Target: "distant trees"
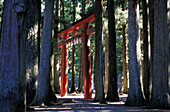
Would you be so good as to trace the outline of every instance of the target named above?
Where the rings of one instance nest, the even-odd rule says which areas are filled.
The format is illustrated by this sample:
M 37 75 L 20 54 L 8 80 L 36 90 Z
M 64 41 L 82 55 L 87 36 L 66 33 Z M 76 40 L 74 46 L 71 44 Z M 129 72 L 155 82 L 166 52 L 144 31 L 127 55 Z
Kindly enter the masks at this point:
M 76 91 L 75 84 L 76 68 L 76 51 L 75 46 L 73 43 L 72 50 L 72 74 L 71 87 L 71 91 L 72 93 Z M 75 22 L 76 18 L 76 0 L 72 0 L 73 6 L 73 24 Z
M 54 92 L 56 93 L 60 93 L 60 87 L 59 80 L 60 72 L 59 74 L 60 64 L 60 49 L 58 47 L 59 38 L 55 38 L 57 37 L 57 33 L 60 28 L 59 25 L 60 25 L 59 22 L 60 18 L 59 20 L 60 16 L 59 17 L 60 13 L 60 0 L 56 0 L 55 5 L 56 7 L 55 8 L 54 24 L 55 22 L 54 31 L 53 48 L 54 62 Z
M 129 66 L 130 86 L 126 105 L 135 106 L 147 105 L 152 108 L 163 108 L 170 109 L 170 98 L 169 100 L 170 92 L 170 78 L 168 69 L 169 65 L 170 51 L 169 53 L 170 45 L 169 47 L 170 13 L 169 9 L 170 7 L 170 0 L 142 0 L 142 4 L 143 24 L 143 44 L 141 44 L 139 33 L 139 7 L 138 5 L 140 0 L 128 0 L 128 7 L 129 15 L 128 22 L 123 22 L 118 20 L 124 18 L 121 16 L 115 19 L 115 12 L 120 10 L 125 11 L 127 7 L 127 0 L 106 0 L 96 0 L 95 5 L 95 65 L 95 89 L 96 91 L 94 101 L 97 101 L 101 103 L 105 103 L 105 99 L 103 79 L 103 64 L 103 40 L 108 41 L 109 43 L 109 49 L 104 49 L 105 51 L 109 50 L 109 60 L 106 64 L 106 67 L 109 62 L 109 85 L 106 99 L 110 101 L 119 101 L 117 86 L 117 75 L 123 72 L 124 88 L 124 93 L 128 92 L 127 84 L 126 45 L 129 44 Z M 41 0 L 36 1 L 34 0 L 19 0 L 9 1 L 5 0 L 4 3 L 3 20 L 1 33 L 0 48 L 0 111 L 4 112 L 13 111 L 25 111 L 25 104 L 26 80 L 27 78 L 27 97 L 26 102 L 30 103 L 35 94 L 35 84 L 38 73 L 38 60 L 40 44 L 40 10 Z M 54 94 L 50 82 L 50 64 L 52 28 L 54 3 L 54 0 L 46 0 L 45 7 L 43 29 L 41 45 L 41 52 L 37 90 L 36 95 L 32 104 L 37 105 L 43 103 L 48 104 L 48 101 L 56 101 L 57 99 Z M 79 16 L 84 17 L 93 7 L 94 1 L 86 0 L 79 1 L 75 0 L 70 1 L 60 0 L 56 0 L 56 17 L 54 21 L 55 30 L 54 37 L 57 37 L 58 23 L 62 23 L 61 28 L 65 28 L 72 19 L 74 23 L 76 19 L 76 15 L 80 14 Z M 76 63 L 75 58 L 75 45 L 71 51 L 73 54 L 72 58 L 73 70 L 72 91 L 75 91 L 75 75 L 74 71 L 80 69 L 79 80 L 79 92 L 83 92 L 82 55 L 82 48 L 79 49 L 81 54 L 76 56 L 81 56 L 80 66 L 78 66 L 76 70 L 75 63 Z M 53 53 L 55 53 L 54 88 L 55 92 L 59 93 L 59 59 L 58 55 L 60 52 L 58 48 L 58 40 L 53 39 L 53 44 L 57 46 L 57 47 L 53 49 Z M 102 21 L 105 11 L 104 7 L 108 9 L 108 15 L 109 38 L 103 38 L 103 23 L 107 21 Z M 144 63 L 143 88 L 144 91 L 141 90 L 141 83 L 140 79 L 141 71 L 141 45 L 144 49 L 143 56 Z M 76 12 L 76 2 L 82 7 L 81 12 Z M 128 41 L 126 44 L 126 25 L 128 23 Z M 84 26 L 89 28 L 94 23 Z M 117 35 L 120 31 L 122 36 Z M 73 10 L 70 9 L 73 3 Z M 118 64 L 120 65 L 121 70 L 119 70 Z M 108 7 L 105 7 L 106 3 L 108 3 Z M 122 53 L 122 57 L 117 56 Z M 88 4 L 92 6 L 87 8 Z M 104 33 L 108 34 L 104 29 Z M 59 13 L 62 16 L 58 17 Z M 147 101 L 145 103 L 144 97 Z M 123 54 L 122 51 L 122 46 L 123 48 Z M 70 13 L 74 15 L 69 15 Z M 119 38 L 121 42 L 118 41 Z

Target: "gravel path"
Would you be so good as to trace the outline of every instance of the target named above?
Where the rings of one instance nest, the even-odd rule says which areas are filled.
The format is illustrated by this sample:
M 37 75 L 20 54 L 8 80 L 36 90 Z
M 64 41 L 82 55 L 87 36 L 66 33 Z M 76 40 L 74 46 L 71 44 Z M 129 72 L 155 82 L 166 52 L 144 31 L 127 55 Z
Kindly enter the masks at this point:
M 147 109 L 144 107 L 132 107 L 124 106 L 124 101 L 126 100 L 127 96 L 125 95 L 121 95 L 120 98 L 121 101 L 117 102 L 107 102 L 107 104 L 101 104 L 92 102 L 92 100 L 84 100 L 83 98 L 83 94 L 70 94 L 66 97 L 60 97 L 58 94 L 57 97 L 61 103 L 56 104 L 58 105 L 50 106 L 46 106 L 36 107 L 38 106 L 30 107 L 35 109 L 27 112 L 170 112 L 169 110 Z M 94 95 L 93 96 L 94 98 Z

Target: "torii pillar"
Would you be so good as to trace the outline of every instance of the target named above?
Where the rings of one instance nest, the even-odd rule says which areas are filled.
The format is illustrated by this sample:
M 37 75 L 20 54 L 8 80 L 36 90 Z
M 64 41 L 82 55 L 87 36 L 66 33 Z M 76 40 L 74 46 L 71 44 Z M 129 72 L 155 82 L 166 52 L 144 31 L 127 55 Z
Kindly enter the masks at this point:
M 62 97 L 67 95 L 68 83 L 68 47 L 66 47 L 66 45 L 65 41 L 68 35 L 69 34 L 64 34 L 63 38 L 63 42 L 62 45 L 63 43 L 62 48 L 62 66 L 61 81 L 61 97 Z
M 84 99 L 92 99 L 92 91 L 91 76 L 91 61 L 90 46 L 90 39 L 88 34 L 87 36 L 88 23 L 84 23 L 86 24 L 83 24 L 83 68 L 84 84 Z

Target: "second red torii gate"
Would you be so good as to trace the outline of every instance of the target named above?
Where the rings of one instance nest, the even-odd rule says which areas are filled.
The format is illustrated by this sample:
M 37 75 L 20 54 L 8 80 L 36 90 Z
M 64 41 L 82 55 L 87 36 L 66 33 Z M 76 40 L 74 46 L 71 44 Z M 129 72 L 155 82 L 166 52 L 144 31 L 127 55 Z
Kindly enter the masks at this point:
M 68 87 L 68 50 L 67 41 L 68 41 L 77 37 L 77 36 L 81 37 L 79 39 L 83 38 L 83 67 L 84 85 L 84 99 L 91 99 L 92 97 L 92 92 L 91 75 L 91 63 L 90 46 L 90 40 L 89 36 L 95 33 L 95 28 L 93 27 L 92 29 L 89 24 L 95 20 L 95 14 L 94 12 L 83 18 L 78 21 L 74 23 L 69 27 L 67 29 L 63 30 L 58 33 L 58 37 L 63 37 L 62 41 L 59 42 L 58 45 L 59 48 L 62 47 L 62 65 L 61 82 L 61 97 L 66 96 Z M 79 34 L 77 34 L 77 30 L 81 28 L 83 28 L 82 32 Z M 73 33 L 73 36 L 71 37 L 69 37 L 70 32 L 71 33 Z

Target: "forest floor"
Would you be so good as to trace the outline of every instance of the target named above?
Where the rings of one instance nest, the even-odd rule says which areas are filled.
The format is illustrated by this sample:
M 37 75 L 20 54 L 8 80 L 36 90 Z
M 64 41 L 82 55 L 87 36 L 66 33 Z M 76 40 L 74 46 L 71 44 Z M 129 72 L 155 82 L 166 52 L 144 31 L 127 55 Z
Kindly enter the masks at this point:
M 60 103 L 55 104 L 57 105 L 49 106 L 34 106 L 30 107 L 31 110 L 27 112 L 96 112 L 94 111 L 99 112 L 169 112 L 169 110 L 152 109 L 148 109 L 145 107 L 129 107 L 124 105 L 125 102 L 127 98 L 127 95 L 120 95 L 120 101 L 118 102 L 107 102 L 107 104 L 101 104 L 94 102 L 93 103 L 91 98 L 91 100 L 84 99 L 83 96 L 84 98 L 83 94 L 79 94 L 73 93 L 72 94 L 68 94 L 68 96 L 64 97 L 60 97 L 59 93 L 58 95 L 57 93 L 57 98 L 59 99 Z M 92 96 L 94 99 L 94 94 Z

